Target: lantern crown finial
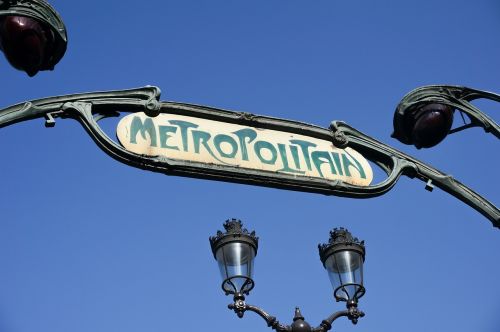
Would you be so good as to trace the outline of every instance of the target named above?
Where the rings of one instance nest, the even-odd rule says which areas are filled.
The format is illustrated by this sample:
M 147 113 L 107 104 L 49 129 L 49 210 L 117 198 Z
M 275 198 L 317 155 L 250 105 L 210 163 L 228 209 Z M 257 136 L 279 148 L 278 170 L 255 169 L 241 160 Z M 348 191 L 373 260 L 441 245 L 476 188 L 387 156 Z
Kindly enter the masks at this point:
M 328 257 L 334 253 L 341 250 L 354 250 L 360 252 L 364 260 L 365 252 L 365 248 L 364 241 L 354 237 L 346 228 L 340 227 L 334 229 L 330 231 L 330 237 L 328 243 L 320 244 L 318 246 L 320 258 L 323 264 L 324 265 Z
M 218 230 L 215 236 L 210 237 L 209 239 L 212 250 L 215 255 L 217 249 L 223 245 L 229 242 L 240 241 L 246 242 L 253 246 L 257 253 L 258 242 L 258 238 L 254 230 L 250 232 L 245 228 L 244 228 L 241 220 L 232 218 L 225 221 L 223 225 L 225 232 Z

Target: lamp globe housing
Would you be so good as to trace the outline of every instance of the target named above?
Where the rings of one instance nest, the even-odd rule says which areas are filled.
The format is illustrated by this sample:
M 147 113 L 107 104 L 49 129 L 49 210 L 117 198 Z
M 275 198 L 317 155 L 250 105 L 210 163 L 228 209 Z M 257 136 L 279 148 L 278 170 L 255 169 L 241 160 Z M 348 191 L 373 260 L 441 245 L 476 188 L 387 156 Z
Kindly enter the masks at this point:
M 54 8 L 48 4 L 45 0 L 0 0 L 0 49 L 4 54 L 9 63 L 15 68 L 24 71 L 30 76 L 36 75 L 39 71 L 48 70 L 53 70 L 55 65 L 59 62 L 66 52 L 67 44 L 67 37 L 66 28 L 61 18 Z
M 429 148 L 434 146 L 441 142 L 448 134 L 453 124 L 453 115 L 454 111 L 452 107 L 443 103 L 433 102 L 419 102 L 412 105 L 402 104 L 407 107 L 396 111 L 393 119 L 394 130 L 393 137 L 406 144 L 413 144 L 417 148 Z
M 255 231 L 250 232 L 244 228 L 242 222 L 237 219 L 229 219 L 223 224 L 225 232 L 217 231 L 216 235 L 209 238 L 210 243 L 213 254 L 218 263 L 222 279 L 222 288 L 226 295 L 233 294 L 248 294 L 253 289 L 254 285 L 253 279 L 254 261 L 258 247 L 258 238 L 255 234 Z
M 334 289 L 334 296 L 337 301 L 355 302 L 364 295 L 365 291 L 363 284 L 363 265 L 365 258 L 365 249 L 364 242 L 355 237 L 345 228 L 336 228 L 330 232 L 330 236 L 329 243 L 318 245 L 320 258 L 328 274 L 331 283 Z

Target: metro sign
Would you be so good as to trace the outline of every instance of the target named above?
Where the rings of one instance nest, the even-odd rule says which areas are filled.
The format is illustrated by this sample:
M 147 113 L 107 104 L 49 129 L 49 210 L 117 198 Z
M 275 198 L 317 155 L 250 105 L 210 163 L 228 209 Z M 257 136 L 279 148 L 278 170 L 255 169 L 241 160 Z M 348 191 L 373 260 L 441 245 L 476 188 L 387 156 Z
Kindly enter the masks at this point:
M 373 178 L 373 171 L 367 160 L 359 153 L 351 148 L 338 148 L 330 141 L 293 133 L 234 124 L 181 115 L 164 113 L 152 118 L 143 113 L 133 113 L 122 118 L 117 127 L 117 136 L 121 145 L 133 153 L 154 157 L 158 156 L 174 160 L 231 167 L 237 170 L 252 170 L 267 173 L 275 173 L 288 174 L 297 177 L 307 177 L 341 181 L 358 186 L 368 186 Z

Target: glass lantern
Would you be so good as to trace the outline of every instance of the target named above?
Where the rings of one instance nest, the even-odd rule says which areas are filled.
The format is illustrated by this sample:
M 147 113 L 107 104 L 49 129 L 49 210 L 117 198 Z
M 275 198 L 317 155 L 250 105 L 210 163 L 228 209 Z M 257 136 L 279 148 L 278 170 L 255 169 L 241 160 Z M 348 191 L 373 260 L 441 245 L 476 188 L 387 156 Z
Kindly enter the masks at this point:
M 330 232 L 330 236 L 329 243 L 319 245 L 320 258 L 328 274 L 329 278 L 334 290 L 334 295 L 337 301 L 355 302 L 364 295 L 365 289 L 363 285 L 363 265 L 365 257 L 365 252 L 364 241 L 360 241 L 352 236 L 350 232 L 343 228 L 339 228 Z
M 224 227 L 226 231 L 225 233 L 218 231 L 216 236 L 209 238 L 213 254 L 218 263 L 222 279 L 223 279 L 222 288 L 227 295 L 232 294 L 249 294 L 250 290 L 254 287 L 253 279 L 254 259 L 257 253 L 258 239 L 253 232 L 249 233 L 243 226 L 241 221 L 236 219 L 230 219 L 225 222 Z

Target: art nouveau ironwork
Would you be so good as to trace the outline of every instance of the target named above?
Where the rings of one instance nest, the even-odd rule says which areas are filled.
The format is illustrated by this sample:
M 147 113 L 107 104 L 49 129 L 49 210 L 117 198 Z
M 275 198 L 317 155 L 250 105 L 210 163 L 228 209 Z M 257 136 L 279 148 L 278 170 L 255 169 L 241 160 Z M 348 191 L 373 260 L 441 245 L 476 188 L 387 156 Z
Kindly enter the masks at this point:
M 77 94 L 39 99 L 18 104 L 0 110 L 0 128 L 22 121 L 38 118 L 45 118 L 46 127 L 53 127 L 57 118 L 70 118 L 78 121 L 102 150 L 115 159 L 130 166 L 166 174 L 209 179 L 331 195 L 356 198 L 368 198 L 378 196 L 387 192 L 394 186 L 401 175 L 419 179 L 426 183 L 426 189 L 431 190 L 436 186 L 447 192 L 475 209 L 489 219 L 496 228 L 500 227 L 500 212 L 497 207 L 474 191 L 450 176 L 398 150 L 376 140 L 340 121 L 333 121 L 328 129 L 299 122 L 239 112 L 235 112 L 203 106 L 168 101 L 160 102 L 160 88 L 149 86 L 137 89 Z M 298 176 L 284 172 L 271 172 L 263 170 L 243 168 L 225 164 L 214 164 L 174 159 L 163 156 L 153 156 L 134 153 L 129 151 L 109 137 L 100 127 L 97 122 L 104 118 L 116 117 L 123 113 L 136 113 L 143 112 L 152 118 L 160 114 L 182 115 L 257 128 L 274 130 L 331 141 L 335 147 L 355 149 L 365 158 L 377 165 L 387 174 L 387 178 L 379 183 L 361 186 L 338 180 L 331 180 L 319 177 Z

